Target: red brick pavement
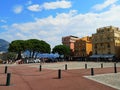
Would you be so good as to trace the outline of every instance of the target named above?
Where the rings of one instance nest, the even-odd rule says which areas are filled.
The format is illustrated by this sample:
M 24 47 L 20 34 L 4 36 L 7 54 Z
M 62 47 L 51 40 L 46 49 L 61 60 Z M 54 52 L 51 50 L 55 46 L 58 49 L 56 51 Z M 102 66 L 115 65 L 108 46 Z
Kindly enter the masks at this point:
M 4 67 L 0 67 L 0 90 L 115 90 L 115 89 L 96 82 L 83 77 L 83 76 L 88 75 L 90 75 L 90 69 L 86 69 L 70 70 L 65 71 L 65 70 L 62 71 L 62 75 L 61 79 L 58 79 L 58 71 L 56 70 L 51 70 L 45 69 L 40 72 L 38 68 L 34 68 L 26 66 L 20 65 L 18 66 L 14 66 L 8 67 L 8 72 L 12 73 L 11 74 L 11 85 L 9 86 L 3 86 L 1 85 L 5 84 L 6 75 L 2 72 L 4 72 Z M 105 68 L 103 69 L 94 69 L 95 74 L 112 73 L 114 73 L 114 69 L 112 68 Z M 118 70 L 120 73 L 120 68 Z

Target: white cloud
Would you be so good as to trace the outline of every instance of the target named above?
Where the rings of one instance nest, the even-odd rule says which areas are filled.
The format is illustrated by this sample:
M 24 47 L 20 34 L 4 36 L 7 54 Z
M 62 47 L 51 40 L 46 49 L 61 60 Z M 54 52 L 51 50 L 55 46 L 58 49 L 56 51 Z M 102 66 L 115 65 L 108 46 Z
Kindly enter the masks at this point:
M 70 1 L 62 0 L 61 1 L 51 2 L 47 3 L 49 2 L 44 3 L 43 6 L 45 9 L 51 9 L 64 8 L 70 8 L 72 6 Z
M 14 5 L 13 11 L 14 13 L 19 14 L 23 11 L 23 6 L 19 5 L 15 6 Z
M 119 20 L 120 12 L 120 5 L 114 5 L 107 11 L 102 12 L 98 13 L 92 13 L 78 14 L 76 10 L 72 10 L 68 12 L 70 13 L 58 13 L 55 17 L 51 16 L 49 16 L 45 18 L 36 18 L 34 22 L 20 23 L 22 24 L 15 23 L 9 26 L 5 26 L 1 28 L 7 29 L 7 32 L 1 33 L 0 32 L 0 36 L 5 38 L 7 40 L 23 39 L 27 39 L 34 38 L 41 39 L 46 41 L 53 46 L 61 43 L 61 40 L 62 36 L 73 35 L 80 37 L 86 36 L 87 35 L 91 35 L 96 32 L 96 30 L 97 28 L 111 25 L 118 27 L 120 27 L 120 18 Z
M 105 2 L 101 4 L 96 4 L 98 5 L 93 6 L 93 9 L 98 10 L 103 10 L 105 8 L 115 4 L 118 0 L 105 0 Z
M 1 21 L 0 19 L 0 22 L 5 23 L 7 23 L 7 21 L 2 19 Z
M 41 5 L 37 4 L 34 4 L 27 7 L 29 9 L 27 10 L 36 11 L 37 12 L 42 10 L 45 9 L 46 10 L 53 9 L 64 8 L 62 9 L 66 8 L 70 8 L 72 5 L 70 1 L 62 0 L 54 2 L 46 2 Z
M 28 10 L 37 12 L 40 11 L 41 11 L 41 6 L 39 4 L 35 4 L 30 6 L 29 5 Z

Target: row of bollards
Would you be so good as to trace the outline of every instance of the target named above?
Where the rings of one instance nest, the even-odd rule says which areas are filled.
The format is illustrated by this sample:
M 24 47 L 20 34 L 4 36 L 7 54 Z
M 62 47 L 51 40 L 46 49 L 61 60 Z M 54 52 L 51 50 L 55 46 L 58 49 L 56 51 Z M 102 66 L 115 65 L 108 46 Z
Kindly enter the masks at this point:
M 58 72 L 58 79 L 61 79 L 61 69 L 59 69 Z M 117 70 L 116 63 L 114 63 L 114 73 L 117 73 Z M 91 68 L 91 73 L 92 77 L 94 74 L 94 70 L 95 69 Z M 40 65 L 39 70 L 40 71 L 42 71 L 42 65 Z M 68 68 L 66 63 L 65 66 L 65 70 L 69 69 Z M 103 68 L 103 63 L 101 63 L 101 68 Z M 85 69 L 87 69 L 87 64 L 85 64 Z

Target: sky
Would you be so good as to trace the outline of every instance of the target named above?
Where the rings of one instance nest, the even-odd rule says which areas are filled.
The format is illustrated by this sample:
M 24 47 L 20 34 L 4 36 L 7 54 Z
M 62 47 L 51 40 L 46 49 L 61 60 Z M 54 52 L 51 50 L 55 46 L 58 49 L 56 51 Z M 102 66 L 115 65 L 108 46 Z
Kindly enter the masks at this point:
M 6 40 L 10 42 L 14 40 L 19 40 L 36 39 L 43 40 L 50 44 L 52 48 L 57 45 L 62 44 L 62 37 L 68 36 L 71 35 L 79 37 L 79 38 L 87 36 L 91 36 L 92 34 L 96 33 L 96 29 L 102 27 L 109 26 L 111 25 L 120 28 L 120 0 L 0 0 L 0 39 L 2 39 Z

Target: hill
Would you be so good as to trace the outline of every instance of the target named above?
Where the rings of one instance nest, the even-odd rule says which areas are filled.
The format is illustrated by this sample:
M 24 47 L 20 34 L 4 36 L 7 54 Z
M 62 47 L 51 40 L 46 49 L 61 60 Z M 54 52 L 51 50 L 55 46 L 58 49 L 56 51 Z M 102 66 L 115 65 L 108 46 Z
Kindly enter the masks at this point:
M 0 40 L 0 52 L 6 52 L 7 51 L 9 46 L 9 42 L 5 40 L 1 39 Z

